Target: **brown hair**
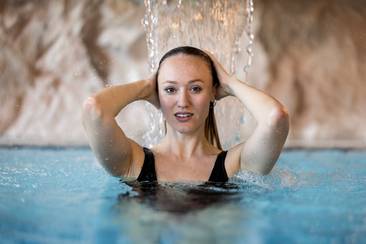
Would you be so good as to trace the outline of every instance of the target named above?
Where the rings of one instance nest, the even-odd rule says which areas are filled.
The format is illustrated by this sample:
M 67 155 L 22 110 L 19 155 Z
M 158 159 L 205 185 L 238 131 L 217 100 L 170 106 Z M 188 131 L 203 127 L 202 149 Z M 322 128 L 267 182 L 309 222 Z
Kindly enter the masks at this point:
M 219 86 L 219 81 L 216 69 L 213 62 L 209 56 L 203 51 L 197 48 L 190 46 L 182 46 L 170 50 L 160 59 L 158 68 L 156 74 L 156 80 L 157 80 L 160 68 L 163 61 L 169 57 L 179 54 L 193 55 L 199 57 L 207 63 L 211 72 L 212 80 L 214 88 Z M 214 103 L 210 101 L 209 113 L 206 119 L 205 124 L 205 136 L 209 143 L 213 145 L 222 150 L 221 144 L 219 138 L 215 117 L 214 112 Z

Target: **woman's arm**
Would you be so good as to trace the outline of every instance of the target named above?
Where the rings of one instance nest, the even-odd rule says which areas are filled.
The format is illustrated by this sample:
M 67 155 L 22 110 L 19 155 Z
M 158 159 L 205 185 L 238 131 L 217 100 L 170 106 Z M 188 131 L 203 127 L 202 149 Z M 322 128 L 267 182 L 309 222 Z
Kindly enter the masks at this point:
M 82 120 L 90 145 L 98 160 L 109 173 L 115 176 L 120 176 L 128 174 L 133 160 L 133 152 L 137 150 L 139 146 L 127 137 L 117 123 L 115 118 L 122 109 L 128 104 L 138 100 L 145 99 L 156 105 L 158 104 L 155 89 L 155 83 L 154 79 L 149 79 L 127 84 L 113 86 L 103 89 L 95 95 L 91 96 L 84 102 L 82 114 Z
M 239 99 L 253 116 L 257 123 L 256 127 L 251 135 L 245 143 L 237 146 L 234 150 L 240 157 L 240 168 L 263 174 L 268 174 L 271 170 L 276 162 L 281 152 L 289 131 L 289 117 L 286 108 L 278 101 L 272 97 L 257 89 L 252 87 L 245 83 L 228 74 L 217 60 L 210 54 L 209 54 L 214 62 L 219 78 L 222 91 L 217 93 L 235 96 Z

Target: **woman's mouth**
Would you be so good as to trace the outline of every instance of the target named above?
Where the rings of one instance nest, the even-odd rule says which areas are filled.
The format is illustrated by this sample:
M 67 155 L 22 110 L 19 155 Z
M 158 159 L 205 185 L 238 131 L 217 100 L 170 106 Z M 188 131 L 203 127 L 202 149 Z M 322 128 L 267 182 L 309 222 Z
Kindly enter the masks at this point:
M 186 122 L 190 120 L 193 115 L 193 113 L 183 112 L 177 112 L 179 113 L 175 113 L 174 115 L 179 122 Z

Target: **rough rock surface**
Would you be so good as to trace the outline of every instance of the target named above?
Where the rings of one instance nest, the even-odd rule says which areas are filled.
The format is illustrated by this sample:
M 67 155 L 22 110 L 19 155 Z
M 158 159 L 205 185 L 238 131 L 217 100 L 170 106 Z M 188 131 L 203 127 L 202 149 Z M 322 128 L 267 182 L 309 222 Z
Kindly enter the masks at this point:
M 366 32 L 362 30 L 366 27 L 366 3 L 362 1 L 293 1 L 289 0 L 281 1 L 275 1 L 265 0 L 262 6 L 261 29 L 258 36 L 259 41 L 263 46 L 269 60 L 268 72 L 270 77 L 265 89 L 285 103 L 291 115 L 291 128 L 290 143 L 301 145 L 357 146 L 366 147 L 366 132 L 365 128 L 366 116 L 365 112 L 366 98 Z
M 80 120 L 82 102 L 89 95 L 106 85 L 142 79 L 148 75 L 147 54 L 144 31 L 141 22 L 145 10 L 142 1 L 119 1 L 115 0 L 97 1 L 80 0 L 48 1 L 44 0 L 24 1 L 5 0 L 0 2 L 0 144 L 75 145 L 87 144 Z M 286 105 L 291 115 L 291 131 L 287 146 L 349 146 L 366 147 L 366 117 L 365 113 L 366 95 L 365 79 L 366 75 L 366 4 L 361 1 L 296 1 L 286 0 L 280 1 L 262 0 L 256 2 L 256 32 L 255 59 L 250 74 L 250 83 L 268 92 Z M 151 118 L 144 112 L 153 108 L 140 102 L 133 105 L 119 117 L 120 124 L 128 129 L 131 136 L 143 144 L 147 128 L 151 128 Z M 223 128 L 220 133 L 236 133 L 232 128 Z M 248 131 L 240 131 L 243 138 L 248 135 Z

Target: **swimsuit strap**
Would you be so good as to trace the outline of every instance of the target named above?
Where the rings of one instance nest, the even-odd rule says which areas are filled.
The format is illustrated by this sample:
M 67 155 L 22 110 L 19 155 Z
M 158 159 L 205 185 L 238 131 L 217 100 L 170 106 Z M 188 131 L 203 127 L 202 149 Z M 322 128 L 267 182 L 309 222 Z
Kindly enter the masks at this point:
M 155 162 L 153 152 L 149 149 L 144 147 L 143 149 L 145 156 L 143 166 L 139 175 L 137 179 L 137 181 L 141 182 L 144 181 L 152 182 L 157 181 L 157 178 L 155 168 Z
M 143 149 L 145 156 L 143 166 L 139 175 L 137 179 L 137 181 L 141 182 L 145 181 L 152 182 L 157 181 L 157 179 L 155 167 L 155 162 L 153 152 L 149 149 L 144 147 Z M 225 160 L 227 152 L 228 151 L 223 151 L 221 152 L 220 152 L 216 159 L 213 169 L 209 178 L 208 182 L 227 182 L 228 178 L 227 173 L 225 167 Z
M 217 158 L 209 179 L 208 181 L 211 182 L 227 182 L 228 180 L 227 171 L 226 173 L 225 164 L 225 160 L 227 152 L 228 151 L 222 151 L 217 157 Z

